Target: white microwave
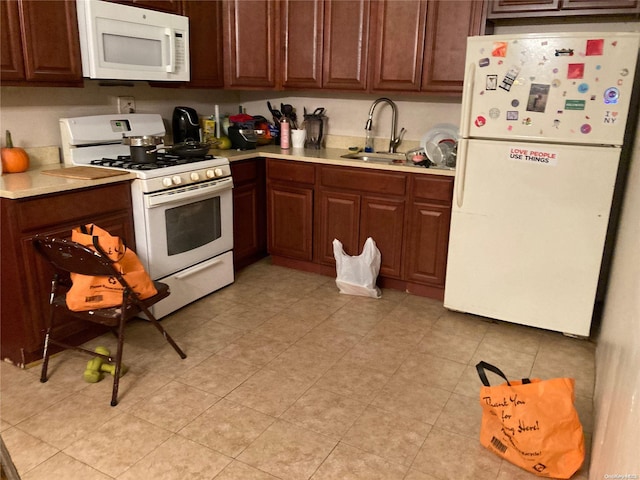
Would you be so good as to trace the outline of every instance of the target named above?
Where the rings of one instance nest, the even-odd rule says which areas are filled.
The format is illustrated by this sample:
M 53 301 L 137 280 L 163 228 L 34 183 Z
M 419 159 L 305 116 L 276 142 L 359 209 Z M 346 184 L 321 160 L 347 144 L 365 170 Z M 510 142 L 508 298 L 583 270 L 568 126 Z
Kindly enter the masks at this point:
M 190 81 L 189 56 L 189 23 L 187 17 L 98 0 L 76 0 L 83 73 L 85 77 L 97 79 L 173 81 Z

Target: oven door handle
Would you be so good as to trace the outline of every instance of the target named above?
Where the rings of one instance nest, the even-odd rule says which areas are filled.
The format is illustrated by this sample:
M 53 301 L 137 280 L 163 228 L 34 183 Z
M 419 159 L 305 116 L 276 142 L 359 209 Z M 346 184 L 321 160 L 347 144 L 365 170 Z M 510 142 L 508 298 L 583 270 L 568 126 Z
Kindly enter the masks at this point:
M 190 276 L 198 272 L 206 269 L 216 265 L 222 263 L 222 259 L 213 259 L 212 261 L 206 262 L 181 272 L 178 274 L 174 275 L 174 279 L 182 279 Z
M 160 192 L 149 194 L 145 196 L 146 206 L 150 208 L 186 200 L 190 200 L 201 197 L 211 197 L 212 194 L 219 194 L 225 191 L 233 189 L 233 182 L 232 178 L 224 178 L 226 179 L 217 180 L 209 184 L 203 185 L 188 186 L 183 189 L 179 189 Z

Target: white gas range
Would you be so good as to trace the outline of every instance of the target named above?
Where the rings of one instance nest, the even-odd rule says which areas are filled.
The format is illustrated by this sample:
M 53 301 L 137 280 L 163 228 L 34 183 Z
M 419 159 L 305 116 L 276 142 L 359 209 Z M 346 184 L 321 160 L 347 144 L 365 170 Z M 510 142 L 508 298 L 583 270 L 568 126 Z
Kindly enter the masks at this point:
M 117 114 L 60 119 L 64 164 L 110 168 L 135 172 L 137 178 L 132 181 L 132 200 L 137 253 L 152 278 L 169 284 L 172 295 L 154 306 L 153 313 L 160 318 L 234 281 L 233 262 L 233 229 L 232 192 L 233 184 L 228 158 L 209 155 L 198 157 L 182 157 L 160 153 L 154 162 L 132 162 L 130 154 L 130 147 L 122 143 L 122 137 L 165 136 L 165 128 L 161 116 L 153 114 Z

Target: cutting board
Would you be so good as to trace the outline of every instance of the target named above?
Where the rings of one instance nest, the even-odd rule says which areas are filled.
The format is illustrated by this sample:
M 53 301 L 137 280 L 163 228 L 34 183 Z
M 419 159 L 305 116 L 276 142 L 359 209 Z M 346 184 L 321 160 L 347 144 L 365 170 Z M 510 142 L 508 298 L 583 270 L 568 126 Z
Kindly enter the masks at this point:
M 97 167 L 75 166 L 76 167 L 61 168 L 49 170 L 43 170 L 41 173 L 54 176 L 69 178 L 90 180 L 110 177 L 128 174 L 127 171 L 114 170 Z

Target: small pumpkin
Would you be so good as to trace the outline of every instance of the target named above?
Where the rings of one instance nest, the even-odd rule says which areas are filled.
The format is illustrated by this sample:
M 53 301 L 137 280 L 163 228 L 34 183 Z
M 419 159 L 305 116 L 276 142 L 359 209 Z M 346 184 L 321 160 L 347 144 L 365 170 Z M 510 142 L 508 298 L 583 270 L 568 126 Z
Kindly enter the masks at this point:
M 29 157 L 25 150 L 21 148 L 13 146 L 10 130 L 6 130 L 6 147 L 1 148 L 2 173 L 16 173 L 25 172 L 29 167 Z

